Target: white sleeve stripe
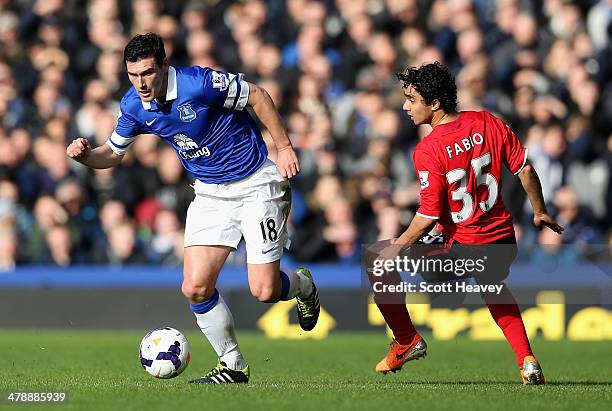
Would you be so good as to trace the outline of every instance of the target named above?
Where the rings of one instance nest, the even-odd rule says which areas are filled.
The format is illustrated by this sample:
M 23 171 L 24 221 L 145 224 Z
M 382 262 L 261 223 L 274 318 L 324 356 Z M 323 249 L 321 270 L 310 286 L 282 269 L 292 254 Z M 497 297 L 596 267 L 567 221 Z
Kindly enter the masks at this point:
M 113 144 L 109 137 L 105 144 L 109 146 L 115 154 L 119 155 L 123 155 L 126 154 L 127 150 L 126 149 L 122 149 Z
M 247 82 L 242 79 L 243 74 L 240 74 L 240 86 L 241 88 L 240 95 L 237 102 L 235 109 L 240 111 L 244 109 L 246 106 L 248 102 L 249 92 L 249 87 Z
M 229 73 L 228 72 L 229 78 L 229 88 L 227 96 L 224 103 L 224 108 L 231 109 L 234 105 L 235 100 L 237 95 L 237 91 L 238 87 L 236 75 Z
M 525 153 L 523 162 L 520 168 L 515 172 L 512 174 L 516 175 L 521 172 L 521 171 L 524 167 L 527 161 L 528 157 L 528 149 L 525 149 Z
M 423 214 L 419 212 L 416 212 L 416 215 L 429 219 L 435 220 L 441 218 L 438 216 L 431 216 Z
M 115 146 L 119 147 L 124 147 L 132 143 L 135 137 L 124 137 L 118 134 L 114 131 L 111 136 L 110 138 Z

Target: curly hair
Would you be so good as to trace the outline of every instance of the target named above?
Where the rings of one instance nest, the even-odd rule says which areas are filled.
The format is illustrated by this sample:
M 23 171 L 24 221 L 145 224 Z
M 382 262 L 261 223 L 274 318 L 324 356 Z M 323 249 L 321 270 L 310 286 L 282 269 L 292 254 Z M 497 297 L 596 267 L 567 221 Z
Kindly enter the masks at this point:
M 429 64 L 425 64 L 418 68 L 414 67 L 409 67 L 402 73 L 397 73 L 398 79 L 403 82 L 403 87 L 412 86 L 423 98 L 426 104 L 430 104 L 437 99 L 440 103 L 441 108 L 446 112 L 452 112 L 456 111 L 457 105 L 457 88 L 454 79 L 449 70 L 438 62 Z
M 142 35 L 140 34 L 135 36 L 129 41 L 124 50 L 124 64 L 127 62 L 135 62 L 145 58 L 154 57 L 156 64 L 161 68 L 166 57 L 163 40 L 160 36 L 155 33 L 149 33 Z

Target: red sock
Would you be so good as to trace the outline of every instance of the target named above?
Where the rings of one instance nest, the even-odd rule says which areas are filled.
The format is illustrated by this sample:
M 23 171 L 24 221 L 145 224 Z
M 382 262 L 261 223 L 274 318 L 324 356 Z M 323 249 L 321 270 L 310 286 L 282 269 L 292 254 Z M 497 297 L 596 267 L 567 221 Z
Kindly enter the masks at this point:
M 393 332 L 394 337 L 400 344 L 405 345 L 411 344 L 417 332 L 411 320 L 405 304 L 377 304 L 377 305 L 383 316 L 387 324 Z
M 533 355 L 521 315 L 519 308 L 509 288 L 505 284 L 499 296 L 489 297 L 482 295 L 486 303 L 493 318 L 504 334 L 511 347 L 514 351 L 518 365 L 522 367 L 524 357 Z M 490 302 L 492 300 L 502 300 L 503 304 Z
M 392 331 L 396 341 L 403 345 L 411 344 L 417 332 L 413 325 L 408 311 L 406 305 L 406 298 L 405 294 L 399 293 L 378 293 L 374 292 L 374 301 L 379 309 L 389 327 Z M 401 282 L 401 278 L 397 272 L 391 272 L 380 280 L 386 285 L 396 285 Z M 374 282 L 378 279 L 370 277 L 370 281 Z
M 403 345 L 411 344 L 417 332 L 410 318 L 406 305 L 406 299 L 405 294 L 399 293 L 378 292 L 374 291 L 374 301 L 379 309 L 389 327 L 392 331 L 397 342 Z M 389 246 L 390 240 L 378 242 L 366 249 L 364 255 L 364 259 L 366 270 L 370 283 L 380 282 L 386 285 L 397 285 L 401 283 L 402 279 L 398 272 L 394 271 L 387 272 L 382 276 L 377 276 L 370 270 L 374 265 L 375 260 L 379 258 L 380 254 L 385 248 Z
M 399 293 L 378 293 L 374 292 L 374 301 L 379 309 L 389 327 L 392 331 L 397 342 L 403 345 L 408 345 L 412 343 L 417 332 L 412 322 L 406 306 L 406 298 L 405 294 Z M 397 272 L 391 272 L 381 280 L 385 284 L 397 285 L 401 282 L 401 278 Z M 373 277 L 371 281 L 375 280 Z

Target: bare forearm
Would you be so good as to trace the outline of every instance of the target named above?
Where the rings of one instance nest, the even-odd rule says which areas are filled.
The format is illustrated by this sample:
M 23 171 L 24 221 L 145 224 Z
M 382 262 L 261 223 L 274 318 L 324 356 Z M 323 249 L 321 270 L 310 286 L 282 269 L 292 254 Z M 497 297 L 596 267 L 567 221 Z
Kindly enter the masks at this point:
M 524 189 L 533 208 L 534 214 L 547 214 L 547 211 L 542 191 L 542 187 L 538 176 L 531 164 L 526 164 L 525 166 L 518 175 L 519 178 Z
M 436 220 L 431 219 L 423 217 L 419 215 L 415 215 L 408 228 L 395 242 L 395 244 L 408 245 L 416 243 L 417 241 L 431 231 L 431 229 L 435 226 Z
M 280 116 L 269 94 L 262 88 L 249 83 L 249 104 L 253 109 L 257 116 L 270 133 L 278 150 L 282 149 L 291 145 L 290 141 L 287 135 Z
M 90 150 L 84 158 L 76 159 L 76 160 L 85 165 L 91 168 L 98 169 L 104 169 L 113 167 L 119 164 L 123 157 L 113 152 L 111 148 L 105 144 L 94 149 Z

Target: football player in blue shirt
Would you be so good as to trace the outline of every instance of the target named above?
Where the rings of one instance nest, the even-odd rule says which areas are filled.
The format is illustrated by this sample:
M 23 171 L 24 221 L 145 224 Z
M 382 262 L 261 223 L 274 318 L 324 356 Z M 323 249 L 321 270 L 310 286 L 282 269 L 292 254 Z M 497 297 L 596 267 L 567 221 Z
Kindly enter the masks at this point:
M 189 302 L 198 324 L 219 357 L 219 364 L 207 374 L 191 383 L 247 383 L 249 378 L 249 369 L 236 340 L 232 315 L 215 287 L 217 278 L 227 257 L 244 235 L 247 251 L 248 281 L 251 292 L 260 301 L 269 303 L 296 298 L 300 325 L 306 331 L 314 329 L 320 310 L 318 294 L 310 272 L 303 267 L 293 271 L 279 266 L 283 248 L 289 246 L 287 223 L 291 202 L 289 180 L 299 172 L 299 162 L 273 103 L 266 90 L 244 80 L 242 75 L 200 67 L 172 67 L 167 61 L 161 37 L 153 33 L 133 37 L 124 49 L 124 60 L 132 87 L 122 98 L 117 126 L 105 145 L 92 149 L 86 139 L 78 138 L 67 147 L 67 156 L 91 168 L 108 168 L 118 165 L 138 134 L 153 133 L 175 149 L 184 168 L 195 177 L 195 198 L 189 207 L 185 224 L 184 263 L 182 290 Z M 267 150 L 257 125 L 246 110 L 248 105 L 271 133 L 278 153 L 276 164 L 267 159 Z

